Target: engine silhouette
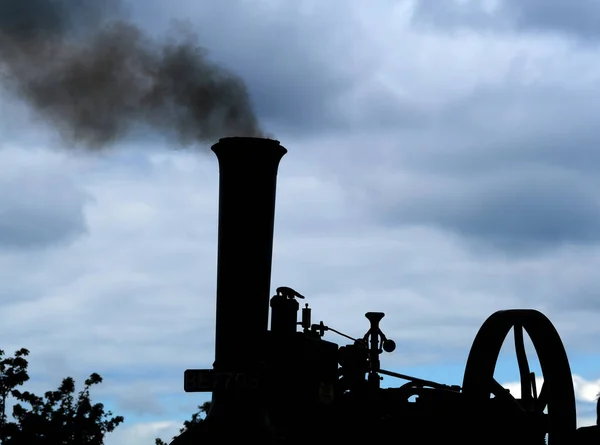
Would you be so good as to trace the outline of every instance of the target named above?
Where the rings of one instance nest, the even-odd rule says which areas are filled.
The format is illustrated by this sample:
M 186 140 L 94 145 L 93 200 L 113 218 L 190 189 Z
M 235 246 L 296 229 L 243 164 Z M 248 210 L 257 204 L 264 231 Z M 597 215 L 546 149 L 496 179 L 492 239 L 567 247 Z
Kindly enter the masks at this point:
M 534 309 L 513 309 L 495 312 L 485 321 L 474 339 L 461 384 L 445 384 L 382 369 L 382 354 L 395 351 L 395 343 L 384 334 L 380 325 L 386 314 L 379 312 L 365 313 L 365 334 L 354 337 L 312 319 L 312 310 L 307 303 L 300 311 L 298 300 L 305 297 L 291 287 L 281 286 L 271 296 L 270 288 L 277 172 L 280 160 L 288 151 L 273 139 L 232 137 L 222 139 L 212 147 L 219 161 L 220 179 L 215 361 L 212 369 L 186 370 L 184 389 L 189 392 L 212 392 L 211 408 L 204 422 L 175 439 L 173 445 L 205 443 L 328 444 L 395 441 L 407 444 L 426 444 L 444 441 L 464 444 L 565 445 L 573 443 L 576 431 L 575 397 L 569 361 L 559 334 L 546 316 Z M 501 347 L 510 330 L 514 331 L 515 351 L 520 373 L 521 394 L 517 399 L 494 379 L 494 371 Z M 525 331 L 532 340 L 540 361 L 544 382 L 541 388 L 536 387 L 535 375 L 530 371 L 523 340 Z M 398 387 L 380 388 L 383 374 L 400 379 Z M 338 335 L 347 343 L 341 346 L 329 338 Z

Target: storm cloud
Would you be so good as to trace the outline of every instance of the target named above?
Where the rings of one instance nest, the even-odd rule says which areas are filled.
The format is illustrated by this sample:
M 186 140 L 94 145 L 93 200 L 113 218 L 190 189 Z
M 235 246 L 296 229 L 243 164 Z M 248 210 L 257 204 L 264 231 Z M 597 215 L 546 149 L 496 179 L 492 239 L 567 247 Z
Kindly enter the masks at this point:
M 480 325 L 495 311 L 510 308 L 534 308 L 549 316 L 564 341 L 575 377 L 580 425 L 588 423 L 593 404 L 588 392 L 598 386 L 600 311 L 598 303 L 600 168 L 597 104 L 600 99 L 600 66 L 595 48 L 549 19 L 553 6 L 533 14 L 535 2 L 505 2 L 501 9 L 477 9 L 474 2 L 455 2 L 420 3 L 420 9 L 413 9 L 414 2 L 255 2 L 198 2 L 149 0 L 130 4 L 131 22 L 153 41 L 169 30 L 171 18 L 186 18 L 213 61 L 244 78 L 259 119 L 289 149 L 279 168 L 272 287 L 291 286 L 307 297 L 314 319 L 354 337 L 367 331 L 366 311 L 384 311 L 382 330 L 399 345 L 395 353 L 382 356 L 383 368 L 451 384 L 461 383 L 466 357 Z M 26 345 L 32 352 L 32 370 L 53 367 L 55 373 L 39 373 L 40 387 L 68 371 L 78 377 L 97 371 L 105 378 L 102 396 L 114 412 L 125 415 L 128 425 L 106 442 L 148 443 L 156 434 L 166 440 L 191 413 L 202 399 L 182 392 L 183 369 L 210 367 L 213 362 L 218 202 L 218 167 L 216 159 L 168 149 L 172 142 L 146 130 L 119 141 L 114 152 L 92 159 L 69 156 L 70 163 L 60 164 L 58 152 L 42 150 L 47 133 L 36 121 L 13 117 L 21 107 L 2 103 L 4 146 L 17 146 L 37 168 L 45 166 L 91 196 L 93 204 L 77 207 L 74 197 L 71 218 L 84 208 L 86 231 L 66 243 L 43 249 L 0 249 L 4 288 L 2 311 L 8 321 L 0 327 L 8 350 Z M 5 180 L 10 171 L 29 175 L 31 169 L 14 155 L 2 157 L 3 196 L 18 195 L 25 183 Z M 510 338 L 496 368 L 496 379 L 510 387 L 519 377 Z M 46 210 L 43 194 L 36 194 L 29 204 Z M 328 332 L 325 339 L 345 344 L 345 339 Z M 54 354 L 66 358 L 64 364 L 46 359 Z
M 573 2 L 566 0 L 534 0 L 522 1 L 518 0 L 478 1 L 459 1 L 438 2 L 434 0 L 417 0 L 415 15 L 416 23 L 427 23 L 444 28 L 494 29 L 500 31 L 507 31 L 514 30 L 531 33 L 558 34 L 575 39 L 583 43 L 595 40 L 600 36 L 600 31 L 597 25 L 600 14 L 600 5 L 594 0 L 584 0 Z

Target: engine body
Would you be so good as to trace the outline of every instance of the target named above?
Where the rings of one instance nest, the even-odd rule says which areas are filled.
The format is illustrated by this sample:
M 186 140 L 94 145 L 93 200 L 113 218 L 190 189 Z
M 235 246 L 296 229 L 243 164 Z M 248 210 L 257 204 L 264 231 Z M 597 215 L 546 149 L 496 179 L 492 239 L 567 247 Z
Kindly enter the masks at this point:
M 467 444 L 556 445 L 570 445 L 576 426 L 575 399 L 570 367 L 562 341 L 551 322 L 541 313 L 532 309 L 514 309 L 493 313 L 483 324 L 472 345 L 461 384 L 438 383 L 381 369 L 381 355 L 395 350 L 395 343 L 378 327 L 385 314 L 378 312 L 366 313 L 365 335 L 354 337 L 337 331 L 323 322 L 313 323 L 311 308 L 298 304 L 305 297 L 290 287 L 279 287 L 273 296 L 270 290 L 276 180 L 279 162 L 287 150 L 276 141 L 257 138 L 224 138 L 213 146 L 220 165 L 220 184 L 215 361 L 212 369 L 186 370 L 184 389 L 188 392 L 212 392 L 212 404 L 206 420 L 197 428 L 178 437 L 172 444 L 255 442 L 265 444 L 329 444 L 395 440 L 408 444 L 427 444 L 442 440 Z M 496 362 L 504 340 L 511 328 L 515 335 L 515 349 L 521 377 L 521 398 L 515 398 L 493 378 Z M 538 353 L 545 385 L 538 390 L 528 364 L 523 343 L 524 332 L 528 333 Z M 402 380 L 396 388 L 380 388 L 382 374 Z M 349 340 L 343 345 L 330 340 L 336 334 Z
M 403 438 L 406 443 L 428 443 L 455 438 L 463 443 L 544 444 L 547 431 L 545 416 L 518 410 L 519 399 L 514 399 L 507 391 L 505 396 L 491 397 L 484 403 L 474 404 L 459 385 L 447 385 L 382 370 L 379 365 L 379 355 L 383 353 L 385 346 L 394 350 L 377 325 L 384 314 L 378 313 L 374 321 L 371 313 L 366 314 L 371 324 L 365 336 L 342 346 L 324 339 L 325 332 L 332 330 L 322 323 L 312 324 L 306 315 L 302 317 L 304 323 L 296 322 L 294 301 L 287 305 L 272 305 L 272 327 L 267 336 L 268 340 L 264 358 L 267 371 L 263 380 L 268 415 L 282 443 L 336 443 L 340 441 L 353 441 L 359 436 L 384 441 L 391 437 Z M 380 388 L 381 373 L 399 376 L 407 381 L 396 388 Z M 288 326 L 278 325 L 276 320 L 287 320 Z M 303 331 L 295 331 L 296 325 L 303 326 Z M 282 296 L 276 295 L 271 301 L 279 300 Z M 303 308 L 305 313 L 311 309 Z

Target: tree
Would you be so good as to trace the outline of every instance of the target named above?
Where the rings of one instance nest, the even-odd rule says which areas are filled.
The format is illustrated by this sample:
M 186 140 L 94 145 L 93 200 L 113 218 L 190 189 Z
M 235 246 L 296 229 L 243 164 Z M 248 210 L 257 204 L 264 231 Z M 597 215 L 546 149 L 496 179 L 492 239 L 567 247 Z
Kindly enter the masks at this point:
M 198 406 L 198 411 L 192 415 L 190 420 L 184 421 L 183 426 L 178 433 L 183 434 L 204 421 L 204 417 L 202 415 L 206 415 L 210 409 L 211 402 L 208 401 Z M 169 445 L 161 439 L 156 437 L 155 441 L 155 445 Z M 175 440 L 178 436 L 172 438 Z
M 7 418 L 6 413 L 6 402 L 8 395 L 12 393 L 16 387 L 20 386 L 30 379 L 27 373 L 28 363 L 25 358 L 30 352 L 23 348 L 15 352 L 14 357 L 4 357 L 4 351 L 0 349 L 0 440 L 3 444 L 3 433 Z
M 57 391 L 47 391 L 42 398 L 27 391 L 23 392 L 16 389 L 29 379 L 27 372 L 28 363 L 24 358 L 29 352 L 23 348 L 15 353 L 15 357 L 0 360 L 0 389 L 2 413 L 0 428 L 0 440 L 3 445 L 102 445 L 105 435 L 113 430 L 125 420 L 122 416 L 113 416 L 111 411 L 105 412 L 103 403 L 92 404 L 90 397 L 90 387 L 102 382 L 102 377 L 94 372 L 85 382 L 85 387 L 75 396 L 75 380 L 70 377 L 63 379 Z M 12 409 L 13 422 L 8 422 L 5 412 L 6 400 L 9 394 L 19 402 Z M 4 356 L 4 351 L 0 351 L 0 359 Z

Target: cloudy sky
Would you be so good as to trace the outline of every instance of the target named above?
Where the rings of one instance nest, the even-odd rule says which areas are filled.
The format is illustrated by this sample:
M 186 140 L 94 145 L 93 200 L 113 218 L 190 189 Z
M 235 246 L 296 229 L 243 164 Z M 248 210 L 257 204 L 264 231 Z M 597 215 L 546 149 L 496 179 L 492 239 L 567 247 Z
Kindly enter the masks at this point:
M 397 351 L 381 359 L 384 368 L 452 384 L 461 384 L 466 357 L 479 327 L 496 309 L 533 308 L 544 312 L 556 326 L 568 351 L 576 391 L 580 426 L 594 422 L 594 397 L 600 389 L 600 279 L 596 271 L 600 264 L 600 126 L 596 125 L 600 95 L 600 7 L 594 0 L 387 1 L 184 1 L 140 0 L 129 5 L 126 17 L 153 37 L 161 38 L 175 20 L 186 20 L 212 59 L 244 78 L 261 123 L 289 150 L 279 169 L 272 286 L 292 286 L 308 297 L 315 319 L 355 337 L 368 329 L 365 311 L 385 311 L 382 330 L 397 343 Z M 183 370 L 213 365 L 217 230 L 218 167 L 208 144 L 181 150 L 174 139 L 148 130 L 133 131 L 102 153 L 63 150 L 56 129 L 11 91 L 3 89 L 0 105 L 0 286 L 2 349 L 11 352 L 22 347 L 30 349 L 31 389 L 42 393 L 70 374 L 80 383 L 94 371 L 106 379 L 93 396 L 127 420 L 106 441 L 107 445 L 149 445 L 157 436 L 167 440 L 209 395 L 183 393 Z M 508 341 L 496 371 L 496 379 L 514 389 L 518 373 L 512 345 Z M 328 339 L 344 344 L 343 338 L 328 335 Z

